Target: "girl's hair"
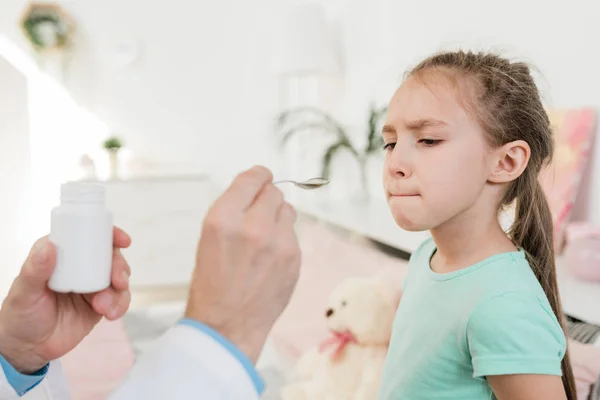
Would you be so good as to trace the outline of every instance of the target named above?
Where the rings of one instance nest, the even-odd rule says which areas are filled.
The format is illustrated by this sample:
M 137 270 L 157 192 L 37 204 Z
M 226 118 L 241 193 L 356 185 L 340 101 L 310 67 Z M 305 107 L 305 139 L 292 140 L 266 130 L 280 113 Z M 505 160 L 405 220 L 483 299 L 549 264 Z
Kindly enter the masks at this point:
M 510 183 L 499 204 L 499 211 L 516 201 L 515 221 L 508 234 L 514 243 L 525 250 L 529 262 L 548 299 L 557 318 L 565 331 L 565 324 L 560 301 L 557 283 L 553 242 L 553 223 L 548 203 L 538 179 L 540 171 L 552 158 L 554 144 L 549 118 L 542 103 L 538 89 L 527 65 L 521 62 L 511 62 L 494 54 L 457 51 L 437 54 L 427 58 L 410 71 L 408 75 L 422 78 L 426 72 L 442 72 L 459 88 L 466 92 L 465 105 L 477 120 L 486 133 L 489 144 L 494 148 L 515 140 L 523 140 L 529 144 L 531 153 L 527 167 L 520 177 Z M 562 360 L 563 383 L 568 399 L 576 400 L 574 379 L 568 352 Z

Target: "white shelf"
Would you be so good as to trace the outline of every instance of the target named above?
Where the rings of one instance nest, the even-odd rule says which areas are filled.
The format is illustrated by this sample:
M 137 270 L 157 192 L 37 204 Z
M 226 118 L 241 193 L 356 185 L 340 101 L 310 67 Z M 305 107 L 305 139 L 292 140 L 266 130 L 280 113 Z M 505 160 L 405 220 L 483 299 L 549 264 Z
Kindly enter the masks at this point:
M 307 192 L 307 194 L 290 199 L 298 211 L 334 225 L 406 252 L 411 253 L 426 239 L 430 236 L 428 232 L 409 232 L 401 229 L 395 222 L 384 199 L 375 198 L 368 200 L 349 199 L 339 200 L 333 200 L 326 195 L 315 192 Z
M 573 317 L 595 325 L 600 325 L 600 283 L 581 280 L 575 277 L 569 272 L 564 264 L 564 259 L 557 259 L 557 276 L 563 311 L 567 314 Z
M 104 184 L 119 184 L 142 183 L 180 182 L 195 181 L 206 181 L 210 179 L 210 175 L 197 173 L 198 174 L 146 174 L 128 175 L 118 178 L 96 179 L 81 179 L 80 182 L 88 182 Z

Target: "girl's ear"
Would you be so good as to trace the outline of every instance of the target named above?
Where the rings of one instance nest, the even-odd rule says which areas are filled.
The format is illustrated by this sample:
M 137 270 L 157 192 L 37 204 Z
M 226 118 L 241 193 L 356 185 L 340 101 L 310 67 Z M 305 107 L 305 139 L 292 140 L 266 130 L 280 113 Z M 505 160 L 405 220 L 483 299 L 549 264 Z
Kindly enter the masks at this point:
M 523 172 L 527 166 L 531 153 L 530 147 L 526 141 L 518 140 L 506 144 L 494 150 L 492 159 L 494 163 L 490 174 L 487 181 L 494 183 L 505 183 L 510 182 L 518 178 Z

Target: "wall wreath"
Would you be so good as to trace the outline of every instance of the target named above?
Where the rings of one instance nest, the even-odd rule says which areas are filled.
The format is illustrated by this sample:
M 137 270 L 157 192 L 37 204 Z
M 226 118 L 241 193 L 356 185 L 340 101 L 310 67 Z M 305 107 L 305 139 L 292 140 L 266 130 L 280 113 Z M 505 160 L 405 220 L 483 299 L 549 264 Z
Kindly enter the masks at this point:
M 36 51 L 41 53 L 49 51 L 62 51 L 69 47 L 72 43 L 72 39 L 74 31 L 74 24 L 71 18 L 58 4 L 52 3 L 30 3 L 25 11 L 21 20 L 21 27 L 26 37 L 32 46 Z

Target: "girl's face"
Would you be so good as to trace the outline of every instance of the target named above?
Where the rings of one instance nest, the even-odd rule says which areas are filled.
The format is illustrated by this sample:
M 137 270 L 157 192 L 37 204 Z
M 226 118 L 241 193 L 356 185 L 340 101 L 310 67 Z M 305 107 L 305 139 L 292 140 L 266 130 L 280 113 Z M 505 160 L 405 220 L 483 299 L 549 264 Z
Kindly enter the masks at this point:
M 386 154 L 383 181 L 389 206 L 398 225 L 405 230 L 416 231 L 432 229 L 458 217 L 473 215 L 467 211 L 479 208 L 490 170 L 489 157 L 491 153 L 485 139 L 484 132 L 475 120 L 471 118 L 461 104 L 456 86 L 442 74 L 430 73 L 424 81 L 412 77 L 405 81 L 390 101 L 386 123 L 382 132 L 386 145 Z

